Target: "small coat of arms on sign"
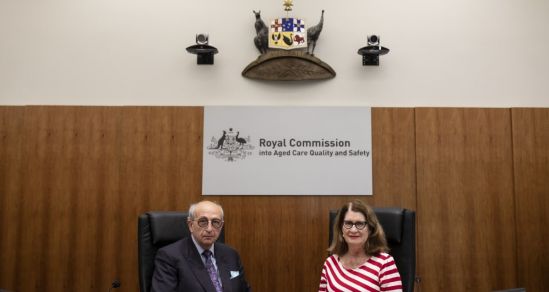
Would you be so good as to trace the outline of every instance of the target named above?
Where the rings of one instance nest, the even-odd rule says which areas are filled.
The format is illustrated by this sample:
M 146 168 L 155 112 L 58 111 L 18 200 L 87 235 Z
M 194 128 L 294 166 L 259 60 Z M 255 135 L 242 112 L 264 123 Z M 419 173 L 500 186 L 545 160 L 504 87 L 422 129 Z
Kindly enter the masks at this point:
M 271 21 L 269 36 L 269 48 L 280 49 L 284 49 L 289 50 L 299 48 L 307 48 L 307 31 L 305 26 L 305 22 L 301 19 L 297 18 L 278 18 Z
M 212 136 L 210 144 L 207 148 L 209 150 L 207 154 L 214 155 L 216 158 L 228 161 L 235 161 L 235 159 L 243 159 L 252 154 L 251 150 L 255 149 L 250 143 L 251 137 L 240 137 L 240 131 L 234 132 L 233 128 L 229 128 L 228 130 L 223 130 L 221 136 L 219 137 Z

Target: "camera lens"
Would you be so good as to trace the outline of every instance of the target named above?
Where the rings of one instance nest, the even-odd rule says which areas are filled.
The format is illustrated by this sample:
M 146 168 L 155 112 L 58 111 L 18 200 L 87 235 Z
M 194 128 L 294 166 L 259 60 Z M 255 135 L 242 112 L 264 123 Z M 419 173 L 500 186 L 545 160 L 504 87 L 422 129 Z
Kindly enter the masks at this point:
M 196 36 L 196 40 L 197 44 L 207 44 L 208 42 L 208 35 L 206 34 L 199 34 Z

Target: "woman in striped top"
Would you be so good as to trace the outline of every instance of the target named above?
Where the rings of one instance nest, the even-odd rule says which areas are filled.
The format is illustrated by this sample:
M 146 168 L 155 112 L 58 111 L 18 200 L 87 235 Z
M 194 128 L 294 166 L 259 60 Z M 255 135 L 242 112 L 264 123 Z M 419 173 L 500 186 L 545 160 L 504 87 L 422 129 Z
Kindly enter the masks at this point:
M 384 232 L 372 208 L 358 199 L 343 206 L 339 211 L 334 222 L 332 243 L 328 250 L 331 254 L 326 260 L 323 267 L 320 281 L 319 292 L 337 292 L 390 291 L 395 292 L 402 291 L 401 279 L 393 258 L 388 253 L 388 247 Z

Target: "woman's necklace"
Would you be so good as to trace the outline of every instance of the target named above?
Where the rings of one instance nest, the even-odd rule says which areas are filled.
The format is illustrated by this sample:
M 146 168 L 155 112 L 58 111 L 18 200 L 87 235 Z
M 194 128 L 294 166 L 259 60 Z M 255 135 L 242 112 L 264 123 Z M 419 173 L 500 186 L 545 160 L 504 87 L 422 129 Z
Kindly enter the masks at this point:
M 364 264 L 370 258 L 366 255 L 352 256 L 347 254 L 341 257 L 340 260 L 343 266 L 348 269 L 355 269 Z

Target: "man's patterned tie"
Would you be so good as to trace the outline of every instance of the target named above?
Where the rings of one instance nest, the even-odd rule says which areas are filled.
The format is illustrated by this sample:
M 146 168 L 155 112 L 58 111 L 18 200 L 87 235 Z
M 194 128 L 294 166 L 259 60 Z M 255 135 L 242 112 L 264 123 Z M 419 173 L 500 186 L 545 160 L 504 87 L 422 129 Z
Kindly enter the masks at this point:
M 219 279 L 217 271 L 211 259 L 212 254 L 210 250 L 205 250 L 202 254 L 205 258 L 205 265 L 206 267 L 210 277 L 217 292 L 223 292 Z

